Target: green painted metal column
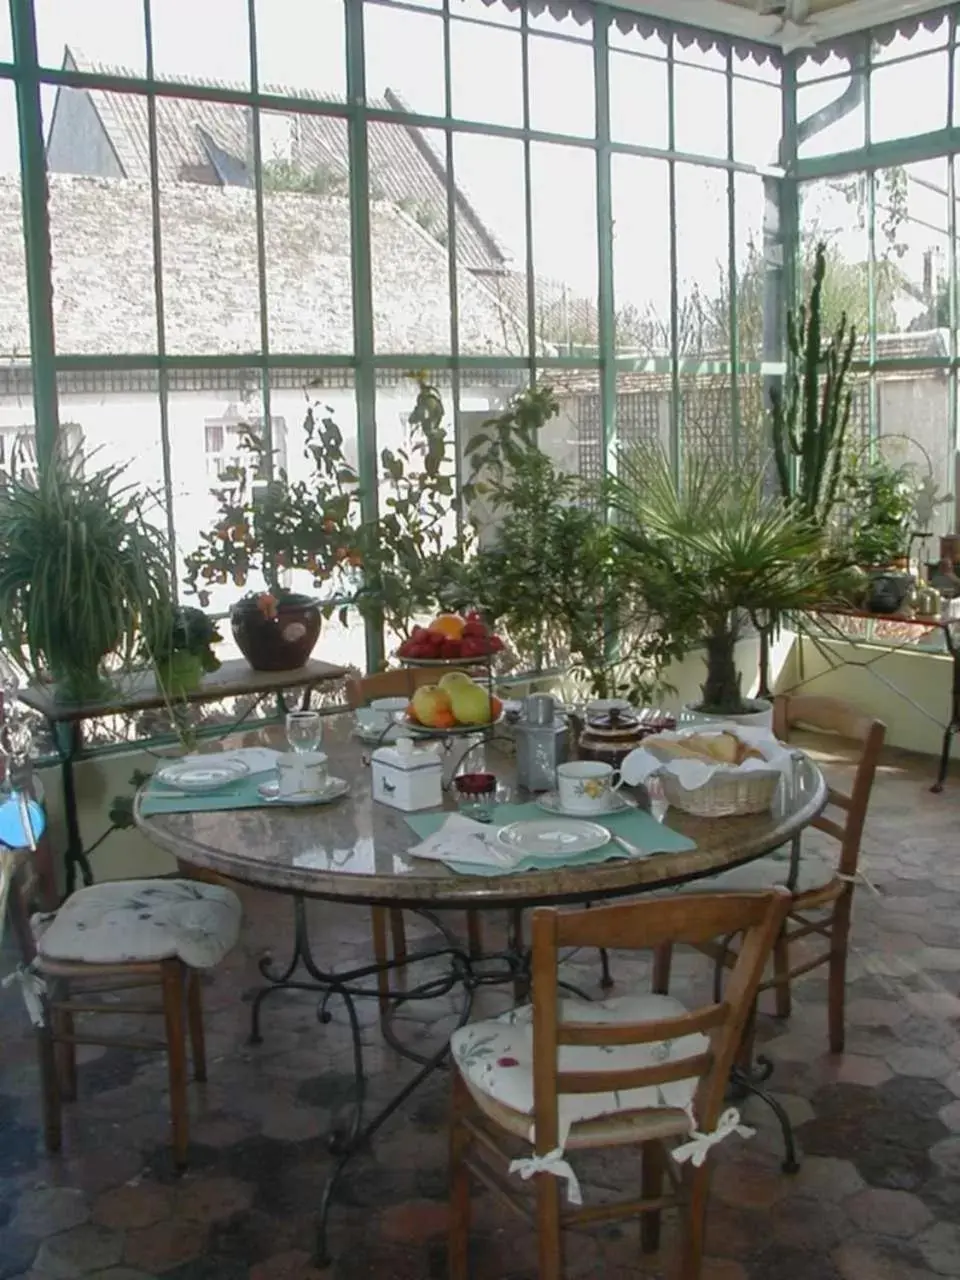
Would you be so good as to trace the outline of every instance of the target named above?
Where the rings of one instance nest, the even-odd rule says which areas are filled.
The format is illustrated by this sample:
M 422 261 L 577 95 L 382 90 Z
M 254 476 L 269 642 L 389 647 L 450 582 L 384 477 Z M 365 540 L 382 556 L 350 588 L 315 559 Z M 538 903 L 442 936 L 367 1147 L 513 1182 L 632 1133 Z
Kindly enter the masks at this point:
M 376 418 L 376 385 L 374 365 L 374 343 L 369 194 L 369 156 L 365 106 L 366 98 L 362 0 L 345 0 L 350 187 L 353 322 L 358 434 L 358 469 L 361 491 L 361 516 L 366 523 L 378 519 L 378 464 Z M 367 622 L 365 637 L 367 671 L 377 671 L 383 665 L 384 645 L 382 616 Z
M 611 12 L 599 6 L 594 14 L 594 54 L 597 148 L 596 153 L 598 248 L 598 337 L 601 366 L 601 418 L 603 434 L 603 475 L 608 474 L 614 461 L 617 427 L 616 327 L 613 258 L 613 227 L 610 131 L 608 37 Z
M 22 187 L 23 227 L 38 463 L 42 468 L 52 456 L 59 430 L 52 287 L 52 264 L 46 170 L 39 82 L 36 28 L 32 0 L 9 0 L 14 58 L 16 69 L 15 90 L 17 106 Z

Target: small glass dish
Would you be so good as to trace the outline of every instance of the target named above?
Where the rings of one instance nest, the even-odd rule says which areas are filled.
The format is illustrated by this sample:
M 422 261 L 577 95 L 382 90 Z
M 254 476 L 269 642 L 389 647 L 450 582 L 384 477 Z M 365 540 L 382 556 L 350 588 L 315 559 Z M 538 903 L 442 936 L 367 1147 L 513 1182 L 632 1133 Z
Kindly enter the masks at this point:
M 468 772 L 454 777 L 453 782 L 461 814 L 478 822 L 489 823 L 493 821 L 496 804 L 497 786 L 496 774 L 488 772 Z

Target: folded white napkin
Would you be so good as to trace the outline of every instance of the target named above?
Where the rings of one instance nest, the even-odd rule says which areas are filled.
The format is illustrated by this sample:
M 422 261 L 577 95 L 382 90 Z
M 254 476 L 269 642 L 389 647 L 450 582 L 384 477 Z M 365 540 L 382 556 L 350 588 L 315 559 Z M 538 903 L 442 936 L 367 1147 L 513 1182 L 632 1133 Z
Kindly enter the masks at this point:
M 486 865 L 502 869 L 514 867 L 519 859 L 514 853 L 501 845 L 495 838 L 495 829 L 454 812 L 447 819 L 441 828 L 407 851 L 410 855 L 454 864 Z

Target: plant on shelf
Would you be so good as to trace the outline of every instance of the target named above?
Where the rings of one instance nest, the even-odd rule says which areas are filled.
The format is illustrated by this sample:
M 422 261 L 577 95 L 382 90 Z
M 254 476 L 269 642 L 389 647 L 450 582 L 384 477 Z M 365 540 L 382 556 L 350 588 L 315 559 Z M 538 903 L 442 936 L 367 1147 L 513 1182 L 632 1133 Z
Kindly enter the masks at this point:
M 808 301 L 787 315 L 788 368 L 783 388 L 775 387 L 770 391 L 771 423 L 776 471 L 782 496 L 799 514 L 825 527 L 838 496 L 843 468 L 844 446 L 851 411 L 852 393 L 846 384 L 857 335 L 844 312 L 834 332 L 824 340 L 822 317 L 822 299 L 827 263 L 827 246 L 821 242 L 816 249 L 812 283 Z
M 539 670 L 555 666 L 564 667 L 597 697 L 620 695 L 642 700 L 658 685 L 660 673 L 670 656 L 672 638 L 647 626 L 648 618 L 635 610 L 613 530 L 605 519 L 602 495 L 579 477 L 565 472 L 542 446 L 542 428 L 560 409 L 550 387 L 522 392 L 505 412 L 487 423 L 468 446 L 473 476 L 464 491 L 469 502 L 486 505 L 488 514 L 480 534 L 481 548 L 470 566 L 474 598 L 481 604 L 490 622 L 502 624 L 525 664 Z
M 159 684 L 171 696 L 180 697 L 199 686 L 204 674 L 216 671 L 221 664 L 212 647 L 223 639 L 214 621 L 200 609 L 188 606 L 174 608 L 167 625 L 159 626 L 152 632 L 144 634 L 143 647 L 145 657 L 154 666 Z
M 335 597 L 345 593 L 361 560 L 358 538 L 359 491 L 357 473 L 344 454 L 342 433 L 329 410 L 310 402 L 303 423 L 303 455 L 308 473 L 304 479 L 292 480 L 283 469 L 270 481 L 266 446 L 257 431 L 247 428 L 241 440 L 238 460 L 222 472 L 219 487 L 213 491 L 218 510 L 212 527 L 201 534 L 199 547 L 186 557 L 186 584 L 204 606 L 209 603 L 209 586 L 231 582 L 243 588 L 251 576 L 260 573 L 267 585 L 242 597 L 231 609 L 231 624 L 235 639 L 251 665 L 260 670 L 285 670 L 304 665 L 318 637 L 322 619 L 336 609 Z M 324 601 L 288 588 L 283 579 L 293 570 L 309 574 L 314 588 L 327 594 Z
M 168 626 L 171 608 L 169 552 L 162 532 L 147 516 L 154 499 L 135 485 L 124 481 L 125 467 L 112 465 L 93 469 L 81 451 L 55 451 L 38 473 L 0 472 L 0 642 L 6 652 L 31 679 L 50 679 L 56 686 L 56 696 L 66 701 L 86 701 L 105 695 L 107 666 L 129 665 L 138 651 L 140 629 Z
M 844 500 L 849 512 L 846 539 L 851 559 L 862 568 L 887 568 L 908 556 L 916 490 L 911 468 L 907 465 L 895 465 L 879 456 L 873 461 L 851 464 L 844 479 Z
M 717 716 L 744 715 L 760 709 L 743 696 L 735 651 L 745 620 L 810 608 L 835 598 L 847 566 L 841 559 L 828 557 L 824 533 L 816 524 L 768 494 L 764 460 L 745 460 L 735 467 L 696 457 L 688 459 L 679 480 L 660 449 L 639 447 L 622 452 L 611 490 L 617 540 L 632 586 L 681 652 L 705 645 L 707 670 L 699 711 Z
M 471 604 L 464 566 L 469 554 L 472 540 L 470 528 L 459 527 L 455 459 L 444 423 L 445 411 L 439 391 L 423 373 L 416 373 L 417 397 L 408 418 L 409 430 L 406 446 L 380 451 L 379 518 L 362 523 L 357 538 L 363 565 L 363 581 L 352 600 L 363 616 L 378 622 L 381 616 L 389 631 L 402 642 L 409 638 L 416 623 L 439 610 L 460 611 Z

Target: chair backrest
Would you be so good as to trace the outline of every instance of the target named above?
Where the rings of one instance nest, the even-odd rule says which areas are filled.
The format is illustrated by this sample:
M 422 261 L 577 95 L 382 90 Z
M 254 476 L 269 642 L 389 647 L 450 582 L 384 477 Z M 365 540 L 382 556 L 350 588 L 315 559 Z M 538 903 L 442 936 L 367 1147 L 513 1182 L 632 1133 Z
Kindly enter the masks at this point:
M 701 894 L 580 909 L 537 908 L 532 915 L 533 987 L 534 1118 L 537 1152 L 543 1155 L 558 1146 L 558 1098 L 565 1094 L 592 1094 L 660 1086 L 698 1077 L 693 1109 L 702 1132 L 715 1129 L 729 1083 L 729 1074 L 751 1012 L 764 969 L 787 912 L 791 896 L 785 888 L 761 894 Z M 743 940 L 721 1001 L 655 1021 L 631 1023 L 570 1022 L 561 1020 L 558 993 L 558 954 L 561 949 L 589 947 L 646 950 L 668 943 L 702 943 L 742 932 Z M 710 1048 L 697 1055 L 616 1070 L 570 1072 L 558 1069 L 558 1048 L 563 1045 L 606 1047 L 663 1043 L 698 1033 L 707 1035 Z
M 843 811 L 842 821 L 823 813 L 812 826 L 836 838 L 840 844 L 839 870 L 843 876 L 856 876 L 864 825 L 880 753 L 885 739 L 886 725 L 840 699 L 815 695 L 779 695 L 774 702 L 774 729 L 780 740 L 788 740 L 790 727 L 803 727 L 835 735 L 860 744 L 861 750 L 851 790 L 847 793 L 831 785 L 828 792 L 828 805 Z
M 345 681 L 345 689 L 348 706 L 353 710 L 377 698 L 392 697 L 409 697 L 421 686 L 437 682 L 438 670 L 430 668 L 404 668 L 375 674 L 360 678 L 350 677 Z

